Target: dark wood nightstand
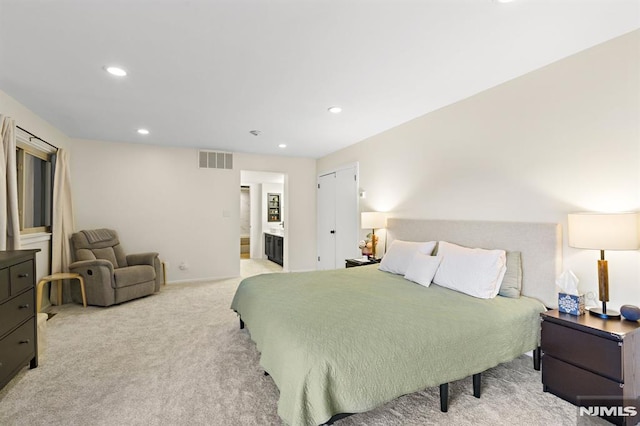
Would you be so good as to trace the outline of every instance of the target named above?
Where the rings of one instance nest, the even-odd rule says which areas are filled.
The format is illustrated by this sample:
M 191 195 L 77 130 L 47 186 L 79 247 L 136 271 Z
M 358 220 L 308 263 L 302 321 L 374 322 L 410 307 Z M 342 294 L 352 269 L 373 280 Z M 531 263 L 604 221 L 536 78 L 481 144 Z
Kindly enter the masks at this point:
M 345 262 L 345 267 L 347 268 L 368 265 L 376 264 L 381 262 L 381 259 L 369 259 L 366 261 L 360 260 L 362 259 L 346 259 Z
M 543 353 L 542 358 L 542 374 L 543 390 L 554 394 L 576 405 L 587 407 L 622 407 L 613 412 L 599 409 L 601 414 L 635 414 L 630 416 L 601 416 L 614 423 L 620 425 L 636 425 L 640 420 L 640 406 L 638 399 L 640 395 L 640 323 L 617 319 L 603 319 L 590 315 L 573 316 L 553 310 L 541 314 L 542 322 L 541 348 Z

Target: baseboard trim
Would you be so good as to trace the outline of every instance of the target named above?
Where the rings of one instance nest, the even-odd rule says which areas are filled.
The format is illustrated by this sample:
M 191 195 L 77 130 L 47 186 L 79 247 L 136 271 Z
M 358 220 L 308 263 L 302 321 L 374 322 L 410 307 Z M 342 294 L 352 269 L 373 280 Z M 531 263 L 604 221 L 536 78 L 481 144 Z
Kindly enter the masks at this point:
M 167 281 L 167 285 L 176 284 L 202 283 L 206 282 L 227 280 L 229 279 L 238 278 L 239 276 L 235 275 L 237 276 L 229 276 L 219 277 L 221 276 L 214 277 L 202 278 L 182 280 L 171 281 Z

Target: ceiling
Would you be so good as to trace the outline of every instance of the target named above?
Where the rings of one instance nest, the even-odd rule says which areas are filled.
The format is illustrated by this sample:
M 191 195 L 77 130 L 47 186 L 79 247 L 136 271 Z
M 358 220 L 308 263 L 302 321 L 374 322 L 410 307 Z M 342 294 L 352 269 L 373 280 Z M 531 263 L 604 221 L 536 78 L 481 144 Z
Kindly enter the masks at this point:
M 493 0 L 11 0 L 0 0 L 0 89 L 73 138 L 90 139 L 317 158 L 560 59 L 640 27 L 640 0 L 518 0 L 504 5 Z M 103 71 L 105 65 L 120 65 L 129 75 L 117 78 Z M 336 104 L 344 109 L 339 115 L 326 110 Z M 137 128 L 148 128 L 151 134 L 137 135 Z M 258 137 L 248 133 L 259 129 Z

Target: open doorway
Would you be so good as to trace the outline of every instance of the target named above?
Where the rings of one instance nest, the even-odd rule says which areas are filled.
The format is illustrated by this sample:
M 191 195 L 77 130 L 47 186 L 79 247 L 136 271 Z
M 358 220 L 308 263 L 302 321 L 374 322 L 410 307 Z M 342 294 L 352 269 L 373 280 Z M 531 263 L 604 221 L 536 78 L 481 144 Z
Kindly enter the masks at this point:
M 241 189 L 240 198 L 241 205 L 240 214 L 241 262 L 268 262 L 270 267 L 286 268 L 287 256 L 286 207 L 286 176 L 282 173 L 241 170 Z M 248 210 L 248 233 L 247 230 L 247 220 L 243 210 Z M 246 245 L 248 241 L 248 255 L 242 252 L 247 250 Z

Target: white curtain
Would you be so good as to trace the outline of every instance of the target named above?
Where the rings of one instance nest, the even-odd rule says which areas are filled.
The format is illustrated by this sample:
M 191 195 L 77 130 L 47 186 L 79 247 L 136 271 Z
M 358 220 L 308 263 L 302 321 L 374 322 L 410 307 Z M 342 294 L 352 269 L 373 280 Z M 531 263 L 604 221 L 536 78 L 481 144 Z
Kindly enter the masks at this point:
M 52 273 L 63 272 L 68 272 L 68 267 L 72 261 L 71 254 L 71 246 L 70 239 L 74 229 L 74 220 L 72 199 L 71 192 L 71 182 L 69 164 L 69 157 L 66 150 L 59 148 L 57 152 L 54 179 L 53 208 L 52 239 Z M 69 284 L 65 283 L 63 287 L 63 299 L 70 300 L 69 288 Z M 56 292 L 51 292 L 52 301 L 57 297 Z M 55 300 L 56 304 L 61 304 L 61 301 Z
M 16 153 L 15 120 L 7 116 L 0 114 L 0 133 L 2 144 L 2 149 L 0 152 L 0 250 L 16 250 L 20 248 L 20 234 L 18 204 L 17 172 L 16 163 Z

